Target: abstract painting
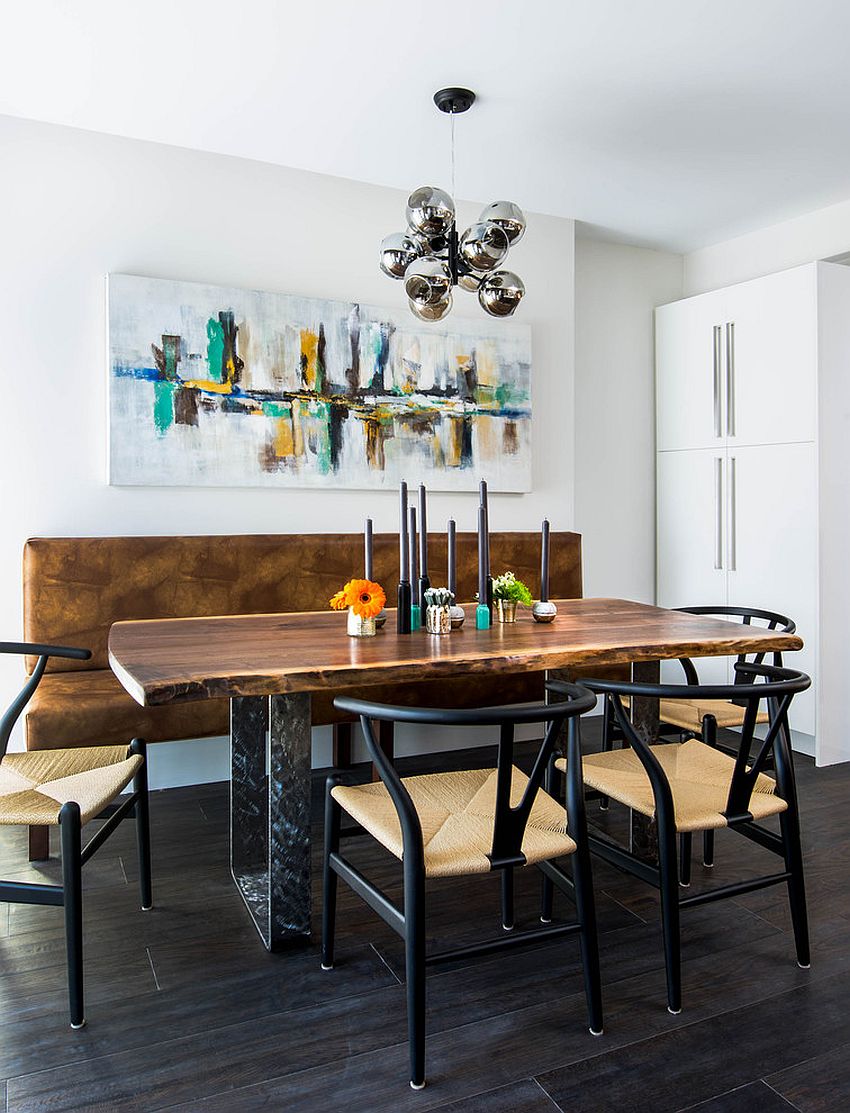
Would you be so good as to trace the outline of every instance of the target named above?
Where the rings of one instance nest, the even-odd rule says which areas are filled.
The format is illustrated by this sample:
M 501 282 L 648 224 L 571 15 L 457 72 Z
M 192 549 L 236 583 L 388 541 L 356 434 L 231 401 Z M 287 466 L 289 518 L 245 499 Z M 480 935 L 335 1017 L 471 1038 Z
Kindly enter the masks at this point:
M 361 304 L 112 274 L 108 278 L 110 439 L 109 482 L 118 485 L 242 486 L 336 488 L 391 488 L 402 478 L 443 490 L 473 490 L 484 475 L 494 491 L 525 491 L 531 488 L 531 364 L 529 327 L 483 319 L 423 324 L 404 310 L 384 310 Z

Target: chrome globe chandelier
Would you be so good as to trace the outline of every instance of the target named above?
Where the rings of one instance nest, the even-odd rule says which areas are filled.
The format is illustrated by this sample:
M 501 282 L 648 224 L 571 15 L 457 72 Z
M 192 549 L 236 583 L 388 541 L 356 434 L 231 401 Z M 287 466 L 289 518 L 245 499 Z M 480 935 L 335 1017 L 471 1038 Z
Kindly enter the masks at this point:
M 412 313 L 422 321 L 439 321 L 452 309 L 454 286 L 476 294 L 481 307 L 493 317 L 509 317 L 515 312 L 525 293 L 524 283 L 514 272 L 500 268 L 511 246 L 520 240 L 527 225 L 522 210 L 511 201 L 496 201 L 485 207 L 477 221 L 458 236 L 453 196 L 434 186 L 422 186 L 409 195 L 406 209 L 407 229 L 384 237 L 380 250 L 380 267 L 389 277 L 403 281 Z M 453 195 L 455 160 L 454 123 L 456 115 L 466 112 L 475 101 L 475 94 L 467 89 L 451 87 L 439 90 L 433 98 L 437 107 L 451 117 L 451 174 Z

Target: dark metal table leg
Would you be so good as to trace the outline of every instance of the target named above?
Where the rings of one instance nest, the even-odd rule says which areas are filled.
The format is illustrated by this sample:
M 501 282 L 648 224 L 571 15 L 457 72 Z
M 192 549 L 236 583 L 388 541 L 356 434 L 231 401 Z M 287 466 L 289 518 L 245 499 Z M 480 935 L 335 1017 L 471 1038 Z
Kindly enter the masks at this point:
M 658 858 L 658 845 L 657 826 L 655 821 L 635 811 L 630 812 L 630 846 L 632 853 L 648 863 L 657 864 Z M 659 729 L 659 704 L 657 699 L 637 697 L 632 700 L 631 713 L 632 723 L 637 733 L 650 744 L 657 742 Z M 636 683 L 658 684 L 660 680 L 660 661 L 645 661 L 632 663 L 632 680 Z
M 311 904 L 310 874 L 311 722 L 309 694 L 300 693 L 263 697 L 234 697 L 231 701 L 231 868 L 233 877 L 267 949 L 274 950 L 309 939 Z

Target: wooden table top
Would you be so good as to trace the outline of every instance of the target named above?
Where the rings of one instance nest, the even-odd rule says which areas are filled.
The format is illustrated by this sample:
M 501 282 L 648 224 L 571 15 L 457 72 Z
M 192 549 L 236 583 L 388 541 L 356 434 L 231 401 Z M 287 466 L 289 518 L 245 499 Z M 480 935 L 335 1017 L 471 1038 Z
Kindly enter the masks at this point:
M 386 627 L 373 638 L 348 637 L 345 613 L 326 612 L 189 618 L 117 622 L 109 635 L 109 664 L 126 690 L 142 705 L 160 705 L 178 701 L 355 687 L 372 683 L 401 682 L 471 674 L 526 671 L 682 657 L 720 656 L 760 650 L 794 651 L 803 647 L 799 637 L 703 616 L 697 616 L 618 599 L 574 599 L 557 602 L 558 617 L 549 625 L 535 623 L 529 611 L 520 609 L 516 624 L 496 624 L 489 630 L 474 629 L 474 606 L 467 606 L 465 626 L 445 636 L 429 635 L 424 629 L 405 636 L 395 633 L 395 611 L 389 611 Z

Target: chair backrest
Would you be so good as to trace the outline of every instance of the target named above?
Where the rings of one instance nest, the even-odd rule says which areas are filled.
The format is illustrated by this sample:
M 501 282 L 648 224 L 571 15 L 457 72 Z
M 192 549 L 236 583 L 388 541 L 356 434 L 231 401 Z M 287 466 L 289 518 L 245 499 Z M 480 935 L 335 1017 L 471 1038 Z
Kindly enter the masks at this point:
M 743 625 L 754 625 L 771 630 L 792 634 L 796 632 L 796 623 L 786 616 L 767 610 L 734 606 L 701 605 L 676 609 L 684 613 L 730 619 L 739 619 Z M 763 664 L 768 651 L 737 655 L 736 664 L 752 663 L 758 665 Z M 688 683 L 699 684 L 697 671 L 691 659 L 682 657 L 681 661 Z M 783 667 L 782 651 L 772 651 L 772 665 L 779 667 Z M 736 672 L 736 682 L 742 681 L 743 673 Z M 734 698 L 736 703 L 740 697 L 736 694 Z
M 561 730 L 567 724 L 568 750 L 568 777 L 577 785 L 581 785 L 581 759 L 577 717 L 595 707 L 596 697 L 583 686 L 564 683 L 558 690 L 563 702 L 477 709 L 415 708 L 395 706 L 342 697 L 335 701 L 336 707 L 349 713 L 359 715 L 370 756 L 387 788 L 399 814 L 403 832 L 405 852 L 422 853 L 421 835 L 414 805 L 393 765 L 379 746 L 374 733 L 373 720 L 440 726 L 498 726 L 496 793 L 492 845 L 489 857 L 493 868 L 523 864 L 522 843 L 532 806 L 541 786 Z M 537 752 L 527 785 L 518 804 L 512 806 L 511 801 L 516 725 L 529 723 L 545 724 L 544 736 Z M 569 826 L 580 821 L 571 811 Z
M 622 702 L 624 696 L 629 697 L 632 706 L 635 698 L 704 701 L 734 699 L 746 708 L 724 814 L 730 822 L 746 818 L 757 779 L 772 753 L 774 760 L 780 794 L 787 799 L 794 793 L 793 763 L 788 722 L 788 712 L 794 695 L 810 687 L 811 679 L 801 672 L 777 666 L 744 662 L 736 664 L 736 683 L 724 685 L 675 684 L 646 684 L 590 679 L 584 682 L 589 689 L 612 699 L 619 725 L 649 775 L 657 799 L 661 796 L 672 810 L 669 787 L 661 766 L 652 749 L 635 729 Z M 767 702 L 769 724 L 763 739 L 755 739 L 756 720 L 761 701 Z M 716 741 L 716 720 L 709 714 L 703 718 L 703 741 L 712 747 Z M 557 682 L 546 686 L 560 691 Z M 753 756 L 754 740 L 758 746 Z

